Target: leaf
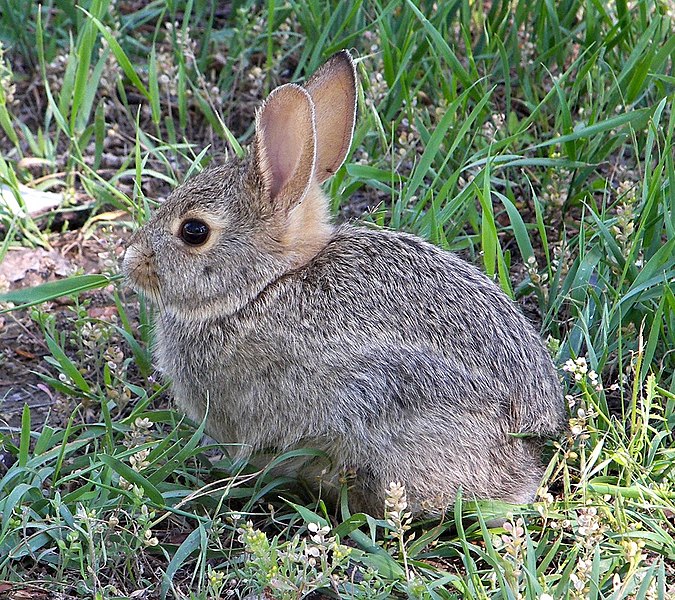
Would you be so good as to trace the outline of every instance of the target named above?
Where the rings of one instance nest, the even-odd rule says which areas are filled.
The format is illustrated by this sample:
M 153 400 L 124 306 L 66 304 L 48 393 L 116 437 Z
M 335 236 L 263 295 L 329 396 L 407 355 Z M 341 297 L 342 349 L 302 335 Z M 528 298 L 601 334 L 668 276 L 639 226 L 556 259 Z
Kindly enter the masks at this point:
M 178 570 L 194 551 L 198 551 L 203 544 L 207 534 L 206 528 L 199 522 L 198 527 L 190 533 L 178 548 L 169 563 L 162 577 L 160 596 L 164 600 L 172 584 L 173 577 Z
M 11 302 L 18 306 L 0 311 L 0 314 L 11 311 L 25 308 L 64 296 L 104 287 L 114 282 L 123 279 L 121 275 L 110 276 L 95 274 L 71 277 L 33 287 L 11 291 L 0 295 L 0 302 Z
M 21 433 L 18 462 L 20 467 L 26 467 L 28 460 L 28 456 L 30 445 L 31 423 L 31 414 L 29 404 L 24 404 L 21 423 Z
M 106 40 L 118 63 L 130 81 L 139 91 L 142 95 L 150 101 L 152 100 L 148 91 L 137 74 L 132 64 L 115 38 L 105 25 L 104 25 L 95 17 L 85 9 L 80 6 L 78 8 L 88 16 L 101 33 Z
M 8 530 L 12 521 L 12 516 L 15 509 L 26 495 L 33 491 L 37 494 L 42 495 L 41 491 L 38 487 L 24 483 L 20 483 L 15 487 L 12 490 L 4 499 L 0 500 L 0 506 L 2 509 L 1 517 L 2 515 L 0 534 L 0 540 Z
M 590 138 L 600 133 L 629 124 L 633 125 L 635 129 L 641 129 L 641 123 L 646 123 L 649 117 L 653 112 L 654 108 L 645 108 L 625 113 L 591 125 L 579 128 L 573 133 L 553 138 L 544 142 L 535 145 L 530 148 L 532 150 L 547 147 L 552 145 L 563 144 L 567 142 L 585 138 Z
M 34 557 L 39 549 L 54 542 L 53 536 L 45 532 L 41 532 L 22 539 L 19 544 L 12 548 L 9 554 L 13 560 L 17 560 L 27 556 Z M 28 600 L 40 600 L 43 596 L 33 596 Z M 18 600 L 20 596 L 16 595 L 11 597 Z M 56 525 L 51 528 L 57 530 Z M 0 598 L 2 591 L 0 587 Z M 0 554 L 2 553 L 0 549 Z
M 323 517 L 308 508 L 303 506 L 284 499 L 284 501 L 296 511 L 303 519 L 306 524 L 314 523 L 320 525 L 321 527 L 330 526 L 330 523 Z
M 158 75 L 155 46 L 153 45 L 150 56 L 150 61 L 148 67 L 148 73 L 150 93 L 150 97 L 152 120 L 155 125 L 159 125 L 161 117 L 160 92 L 159 93 Z
M 390 579 L 403 579 L 405 575 L 404 569 L 381 547 L 373 543 L 369 536 L 357 529 L 348 535 L 364 552 L 357 554 L 358 561 L 375 570 L 377 570 L 380 576 Z
M 509 198 L 497 191 L 493 191 L 494 195 L 501 200 L 508 214 L 517 244 L 522 257 L 526 262 L 529 257 L 534 256 L 534 252 L 526 226 L 518 210 Z
M 70 378 L 77 387 L 86 394 L 90 393 L 90 387 L 75 365 L 67 356 L 63 350 L 49 334 L 45 333 L 45 340 L 52 355 L 56 359 L 63 370 L 63 373 Z
M 450 67 L 452 72 L 462 84 L 465 88 L 472 88 L 471 94 L 474 100 L 479 101 L 484 97 L 483 90 L 475 86 L 475 80 L 464 67 L 441 34 L 431 23 L 411 0 L 407 0 L 407 3 L 415 15 L 420 21 L 439 53 L 446 61 Z
M 424 178 L 428 175 L 434 160 L 442 145 L 446 141 L 448 129 L 456 123 L 456 112 L 461 103 L 466 101 L 469 89 L 448 106 L 445 113 L 427 142 L 424 151 L 411 176 L 406 189 L 406 196 L 409 197 L 416 193 Z M 464 138 L 467 132 L 492 96 L 487 93 L 472 111 L 468 118 L 464 119 L 463 125 L 458 132 L 454 133 L 450 147 L 445 152 L 447 161 Z
M 362 513 L 358 513 L 350 516 L 332 530 L 332 533 L 341 539 L 367 523 L 367 517 Z
M 138 472 L 134 470 L 129 466 L 117 459 L 108 455 L 102 454 L 98 457 L 102 462 L 111 468 L 129 482 L 143 488 L 149 499 L 161 507 L 165 504 L 163 496 L 151 482 Z
M 0 205 L 4 205 L 12 214 L 22 217 L 28 216 L 36 216 L 40 214 L 54 209 L 60 205 L 63 200 L 63 194 L 43 191 L 31 188 L 21 184 L 16 185 L 16 189 L 3 183 L 0 183 Z M 17 199 L 16 195 L 20 196 L 20 203 Z
M 180 447 L 180 450 L 160 468 L 150 475 L 149 479 L 155 486 L 163 481 L 191 456 L 193 452 L 199 445 L 203 437 L 206 423 L 206 414 L 199 427 L 195 430 L 187 444 L 177 443 L 171 448 Z M 152 463 L 158 460 L 164 452 L 163 448 L 160 446 L 149 455 L 148 460 Z

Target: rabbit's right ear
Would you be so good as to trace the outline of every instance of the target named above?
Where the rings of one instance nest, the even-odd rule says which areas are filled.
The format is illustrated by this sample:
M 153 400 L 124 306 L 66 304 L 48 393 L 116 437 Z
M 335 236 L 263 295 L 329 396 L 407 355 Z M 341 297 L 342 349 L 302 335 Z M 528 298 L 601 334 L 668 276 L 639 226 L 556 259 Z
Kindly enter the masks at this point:
M 340 167 L 344 161 L 351 145 L 356 117 L 356 101 L 357 97 L 355 64 L 348 50 L 343 50 L 330 57 L 310 78 L 304 86 L 311 96 L 315 106 L 315 113 L 317 137 L 317 159 L 315 173 L 316 180 L 321 183 L 333 175 Z
M 314 106 L 311 98 L 306 90 L 296 84 L 287 84 L 274 89 L 256 115 L 255 156 L 254 166 L 265 184 L 266 193 L 274 211 L 287 212 L 304 199 L 313 177 L 316 155 L 316 136 L 314 118 Z

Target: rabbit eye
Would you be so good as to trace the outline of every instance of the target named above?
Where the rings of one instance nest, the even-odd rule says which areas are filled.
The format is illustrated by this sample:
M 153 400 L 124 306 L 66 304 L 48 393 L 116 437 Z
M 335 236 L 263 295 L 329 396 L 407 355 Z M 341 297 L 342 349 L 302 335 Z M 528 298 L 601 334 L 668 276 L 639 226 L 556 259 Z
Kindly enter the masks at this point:
M 184 222 L 180 231 L 180 235 L 183 241 L 192 246 L 198 246 L 205 243 L 209 234 L 209 228 L 207 224 L 199 220 L 189 220 Z

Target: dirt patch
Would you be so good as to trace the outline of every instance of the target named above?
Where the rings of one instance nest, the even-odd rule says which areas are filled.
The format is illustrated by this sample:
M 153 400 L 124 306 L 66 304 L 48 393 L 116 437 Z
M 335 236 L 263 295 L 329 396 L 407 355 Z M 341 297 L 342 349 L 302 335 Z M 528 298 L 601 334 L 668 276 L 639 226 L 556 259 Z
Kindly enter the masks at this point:
M 0 315 L 0 424 L 13 430 L 20 428 L 23 409 L 26 404 L 31 408 L 32 429 L 40 428 L 47 422 L 56 426 L 63 425 L 72 409 L 68 400 L 44 382 L 43 376 L 59 377 L 54 367 L 44 360 L 50 354 L 41 326 L 31 315 L 31 308 Z M 125 239 L 129 235 L 125 229 L 103 230 L 85 238 L 80 230 L 49 236 L 50 248 L 11 248 L 0 265 L 0 286 L 11 291 L 58 280 L 76 274 L 94 274 L 109 271 L 117 264 L 123 252 Z M 94 319 L 110 320 L 117 312 L 112 288 L 82 293 L 81 300 L 86 300 L 86 315 Z M 39 311 L 53 315 L 56 329 L 67 334 L 72 326 L 72 317 L 75 304 L 71 298 L 58 298 L 41 306 Z

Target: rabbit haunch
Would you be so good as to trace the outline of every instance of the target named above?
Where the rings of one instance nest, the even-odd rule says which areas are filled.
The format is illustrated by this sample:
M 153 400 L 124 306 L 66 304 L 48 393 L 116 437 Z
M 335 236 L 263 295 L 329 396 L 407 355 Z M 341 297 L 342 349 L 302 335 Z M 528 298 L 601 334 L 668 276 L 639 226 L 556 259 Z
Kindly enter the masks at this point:
M 248 158 L 207 169 L 178 188 L 133 239 L 123 265 L 130 283 L 158 306 L 155 356 L 162 372 L 172 381 L 177 405 L 196 421 L 203 419 L 208 405 L 207 432 L 241 452 L 279 452 L 300 447 L 322 449 L 330 458 L 329 466 L 319 460 L 283 464 L 278 468 L 334 494 L 341 473 L 351 469 L 357 473 L 350 495 L 351 508 L 382 512 L 385 489 L 392 480 L 405 483 L 412 510 L 443 510 L 461 487 L 465 496 L 527 502 L 533 498 L 542 474 L 541 437 L 554 436 L 564 428 L 565 414 L 557 373 L 538 335 L 505 294 L 474 266 L 412 235 L 345 225 L 334 228 L 328 220 L 328 202 L 318 186 L 341 165 L 349 148 L 355 117 L 355 76 L 352 60 L 345 51 L 333 57 L 302 87 L 290 85 L 275 89 L 258 114 L 253 150 Z M 189 219 L 208 226 L 209 235 L 197 245 L 181 239 L 181 229 Z

